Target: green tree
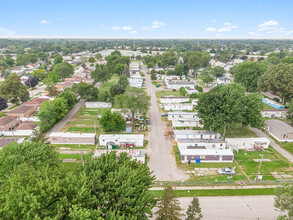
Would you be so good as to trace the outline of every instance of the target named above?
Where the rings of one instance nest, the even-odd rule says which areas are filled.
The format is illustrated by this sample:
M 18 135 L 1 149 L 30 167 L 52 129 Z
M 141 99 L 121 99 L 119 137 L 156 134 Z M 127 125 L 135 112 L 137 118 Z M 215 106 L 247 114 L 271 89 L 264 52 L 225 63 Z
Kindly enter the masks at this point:
M 59 54 L 55 56 L 54 59 L 53 63 L 55 64 L 55 65 L 63 62 L 63 57 Z
M 236 124 L 241 123 L 243 120 L 244 99 L 245 91 L 244 87 L 238 84 L 230 84 L 226 85 L 219 85 L 215 87 L 208 92 L 201 95 L 199 99 L 197 107 L 198 115 L 204 125 L 205 129 L 210 129 L 216 132 L 223 128 L 223 137 L 225 137 L 227 127 Z
M 122 74 L 125 67 L 125 64 L 118 63 L 115 67 L 114 69 L 114 73 L 118 74 L 116 75 L 121 75 Z
M 122 73 L 124 75 L 127 77 L 130 77 L 130 73 L 129 68 L 127 64 L 125 64 L 124 69 Z
M 91 58 L 90 56 L 88 60 L 90 63 L 94 63 L 97 62 L 95 58 L 91 56 Z
M 183 96 L 185 96 L 187 92 L 185 88 L 183 87 L 182 86 L 179 90 L 180 94 Z
M 57 96 L 63 98 L 65 101 L 66 99 L 67 104 L 69 109 L 72 109 L 76 102 L 76 99 L 73 91 L 69 89 L 66 89 L 66 90 L 62 92 L 60 96 Z
M 184 65 L 182 64 L 178 64 L 174 66 L 176 67 L 174 69 L 175 75 L 181 75 L 179 76 L 184 75 Z
M 39 111 L 37 115 L 40 121 L 39 126 L 41 131 L 43 132 L 47 131 L 53 127 L 53 126 L 57 121 L 58 116 L 56 112 L 55 111 L 55 107 L 53 103 L 54 102 L 49 100 L 42 103 L 39 109 Z
M 55 73 L 57 72 L 53 71 L 50 71 L 52 72 L 48 72 L 48 73 L 45 79 L 44 78 L 44 83 L 46 84 L 50 83 L 54 84 L 59 82 L 60 80 L 60 76 Z
M 287 117 L 291 122 L 292 124 L 293 122 L 293 98 L 292 98 L 289 104 L 287 115 Z
M 156 74 L 156 73 L 155 69 L 152 69 L 150 75 L 151 73 L 151 80 L 156 80 L 157 79 Z
M 99 60 L 103 57 L 102 56 L 100 53 L 97 53 L 95 56 L 96 59 Z
M 57 72 L 56 73 L 60 78 L 61 79 L 67 78 L 71 77 L 74 73 L 74 69 L 72 65 L 66 62 L 61 62 L 63 63 L 59 63 L 55 65 L 54 66 L 53 71 Z
M 157 216 L 156 220 L 180 220 L 183 215 L 181 213 L 182 209 L 180 208 L 180 204 L 178 200 L 176 199 L 175 198 L 174 192 L 172 186 L 167 185 L 164 190 L 163 196 L 160 199 L 157 206 L 158 207 L 158 211 L 155 213 Z
M 208 85 L 214 81 L 214 78 L 210 75 L 212 75 L 211 71 L 212 73 L 212 69 L 213 68 L 208 67 L 204 68 L 200 74 L 200 79 L 207 85 Z
M 96 65 L 96 66 L 95 70 L 91 73 L 92 78 L 96 81 L 94 82 L 101 82 L 103 83 L 109 80 L 111 77 L 109 70 L 106 65 Z
M 152 62 L 148 62 L 150 63 L 147 63 L 147 68 L 149 69 L 154 67 L 156 65 Z
M 0 111 L 1 111 L 7 108 L 8 107 L 6 99 L 5 99 L 1 97 L 0 98 Z
M 258 84 L 260 90 L 265 91 L 270 91 L 280 96 L 283 104 L 292 97 L 293 97 L 293 76 L 292 78 L 293 70 L 293 64 L 281 63 L 280 64 L 271 66 L 259 79 Z
M 46 92 L 47 90 L 49 94 L 48 95 L 49 97 L 53 97 L 57 96 L 59 92 L 58 91 L 55 85 L 56 84 L 54 84 L 50 82 L 46 84 Z
M 10 65 L 10 67 L 14 65 L 14 61 L 11 55 L 10 54 L 6 54 L 6 59 L 5 60 L 8 65 L 9 67 Z
M 293 218 L 293 184 L 287 183 L 285 184 L 282 185 L 282 186 L 275 189 L 275 207 L 279 208 L 282 212 L 287 211 L 288 213 L 286 217 L 281 219 L 287 219 L 289 220 Z
M 65 117 L 69 109 L 69 107 L 66 100 L 64 98 L 58 97 L 56 98 L 52 101 L 52 102 L 54 110 L 57 116 L 56 120 L 58 121 L 64 117 Z
M 202 66 L 205 67 L 207 67 L 208 66 L 211 59 L 211 57 L 209 53 L 207 52 L 203 52 L 202 55 L 202 59 L 201 63 L 202 61 Z
M 225 73 L 225 69 L 223 67 L 217 66 L 213 68 L 212 67 L 211 74 L 214 75 L 216 77 L 222 77 Z
M 104 111 L 100 120 L 99 121 L 99 122 L 103 129 L 103 131 L 107 132 L 112 131 L 121 131 L 125 130 L 126 126 L 125 120 L 124 119 L 119 113 L 115 112 L 112 113 L 109 109 L 108 109 Z
M 194 197 L 191 203 L 188 208 L 187 212 L 186 213 L 187 217 L 186 220 L 200 220 L 202 217 L 201 209 L 200 206 L 199 201 L 197 197 Z
M 282 59 L 281 60 L 282 63 L 286 63 L 293 64 L 293 57 L 286 57 Z
M 122 85 L 125 89 L 129 86 L 129 82 L 127 76 L 125 75 L 121 75 L 119 78 L 118 83 L 116 84 Z
M 97 88 L 93 85 L 82 82 L 73 85 L 72 89 L 80 98 L 85 100 L 86 101 L 96 101 L 98 100 L 99 92 L 98 88 Z
M 115 105 L 119 108 L 126 109 L 130 110 L 130 111 L 132 115 L 132 120 L 134 120 L 134 115 L 137 114 L 141 114 L 145 116 L 147 114 L 150 104 L 150 97 L 145 93 L 143 89 L 136 88 L 132 87 L 129 87 L 124 94 L 119 95 L 115 96 L 115 102 L 114 100 Z
M 9 101 L 13 103 L 18 103 L 22 100 L 21 99 L 27 92 L 28 87 L 24 85 L 20 82 L 20 77 L 16 74 L 10 74 L 0 85 L 0 93 L 2 97 Z
M 111 100 L 111 93 L 107 90 L 100 90 L 99 93 L 98 97 L 98 101 L 106 102 L 110 102 Z
M 126 89 L 123 85 L 119 84 L 117 84 L 113 85 L 110 89 L 110 93 L 113 98 L 117 95 L 122 94 L 124 93 Z
M 254 92 L 257 91 L 258 87 L 258 83 L 259 77 L 263 75 L 267 69 L 266 66 L 261 63 L 253 62 L 245 62 L 235 66 L 234 71 L 234 81 L 240 84 L 246 88 L 246 91 L 250 92 Z
M 32 74 L 32 76 L 38 79 L 39 80 L 43 80 L 46 76 L 46 71 L 43 69 L 36 69 L 38 70 L 34 70 Z

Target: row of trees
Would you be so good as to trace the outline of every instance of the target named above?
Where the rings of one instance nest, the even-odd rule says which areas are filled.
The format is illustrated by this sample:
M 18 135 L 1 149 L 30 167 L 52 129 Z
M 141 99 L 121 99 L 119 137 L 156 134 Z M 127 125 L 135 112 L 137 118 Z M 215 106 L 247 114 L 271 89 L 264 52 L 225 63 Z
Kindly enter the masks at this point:
M 42 103 L 37 114 L 40 121 L 39 126 L 41 131 L 43 132 L 47 131 L 51 128 L 60 120 L 64 117 L 65 117 L 68 111 L 73 107 L 76 102 L 76 99 L 74 93 L 70 90 L 65 90 L 63 93 L 53 100 L 49 100 Z

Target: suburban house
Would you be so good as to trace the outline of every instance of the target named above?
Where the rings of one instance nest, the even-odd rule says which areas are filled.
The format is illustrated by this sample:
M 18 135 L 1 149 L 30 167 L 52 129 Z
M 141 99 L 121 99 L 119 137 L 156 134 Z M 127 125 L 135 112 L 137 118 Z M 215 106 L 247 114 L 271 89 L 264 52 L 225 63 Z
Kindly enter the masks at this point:
M 187 88 L 185 87 L 193 88 L 194 90 L 195 86 L 194 83 L 189 81 L 168 81 L 167 83 L 166 81 L 167 88 L 170 89 L 174 89 L 178 90 L 182 87 Z
M 189 149 L 226 149 L 226 144 L 224 140 L 222 139 L 210 139 L 192 138 L 184 138 L 182 139 L 177 139 L 177 144 L 179 149 L 184 149 L 182 148 Z
M 8 131 L 12 130 L 17 126 L 21 123 L 20 122 L 19 117 L 5 116 L 4 116 L 0 118 L 0 131 L 5 132 L 3 131 Z
M 208 130 L 174 130 L 174 138 L 175 140 L 182 139 L 218 139 L 220 138 L 220 134 L 217 134 L 212 131 Z
M 193 106 L 192 103 L 173 103 L 171 104 L 164 104 L 164 110 L 167 111 L 182 111 L 186 110 L 187 111 L 191 111 L 193 110 Z
M 50 99 L 48 98 L 37 98 L 35 99 L 34 99 L 24 103 L 23 105 L 26 106 L 31 106 L 35 108 L 36 109 L 38 109 L 41 104 L 46 101 Z
M 112 106 L 112 104 L 110 103 L 102 102 L 98 101 L 96 102 L 85 102 L 86 109 L 87 108 L 111 108 Z
M 265 121 L 267 131 L 276 139 L 280 142 L 293 142 L 293 127 L 282 121 L 274 119 L 270 119 L 270 120 Z
M 96 141 L 96 134 L 94 133 L 79 133 L 61 132 L 53 132 L 49 135 L 49 139 L 48 139 L 51 144 L 71 144 L 90 145 L 94 145 Z
M 192 99 L 192 102 L 191 103 L 195 106 L 197 106 L 198 102 L 198 99 Z
M 15 141 L 15 142 L 20 143 L 22 143 L 24 140 L 24 138 L 21 138 L 17 137 L 15 138 L 0 138 L 0 150 L 5 146 Z
M 117 156 L 118 156 L 122 153 L 126 153 L 128 157 L 130 157 L 137 160 L 141 163 L 145 163 L 145 152 L 144 150 L 136 149 L 117 149 L 113 150 L 96 150 L 93 156 L 97 158 L 104 154 L 111 153 L 109 152 L 115 151 Z
M 194 93 L 198 93 L 200 92 L 195 89 L 196 88 L 185 87 L 185 89 L 188 95 L 189 93 L 189 95 Z
M 130 110 L 126 109 L 113 109 L 112 107 L 111 112 L 116 112 L 122 115 L 124 119 L 128 119 L 132 118 L 132 114 L 131 114 Z M 140 120 L 141 116 L 140 114 L 136 114 L 135 113 L 134 118 L 138 120 L 139 118 Z
M 215 150 L 211 149 L 179 149 L 181 160 L 183 163 L 196 162 L 198 163 L 203 162 L 223 162 L 232 163 L 234 158 L 234 154 L 231 150 L 227 149 L 220 150 L 220 149 Z
M 172 127 L 201 127 L 202 129 L 203 125 L 200 124 L 200 119 L 198 118 L 186 118 L 184 119 L 175 119 L 171 121 L 172 123 Z
M 215 83 L 214 84 L 215 86 L 220 85 L 226 85 L 232 82 L 231 81 L 231 80 L 224 76 L 223 77 L 219 77 L 217 78 Z
M 16 129 L 18 131 L 30 130 L 34 130 L 38 125 L 37 124 L 27 123 L 23 123 L 19 125 Z
M 32 115 L 35 111 L 35 107 L 33 106 L 29 106 L 23 105 L 13 110 L 7 112 L 5 113 L 9 116 L 18 117 L 28 117 Z
M 265 109 L 263 110 L 262 111 L 262 117 L 275 118 L 279 118 L 283 119 L 287 118 L 287 115 L 288 109 Z
M 142 88 L 143 80 L 141 79 L 134 78 L 130 78 L 128 79 L 129 83 L 129 84 L 131 87 Z
M 184 119 L 189 119 L 187 118 L 196 119 L 198 118 L 197 115 L 198 115 L 197 112 L 188 112 L 176 111 L 174 112 L 168 112 L 168 120 Z
M 162 76 L 162 81 L 163 79 L 164 83 L 167 83 L 169 81 L 176 80 L 180 80 L 180 76 L 172 75 L 164 75 L 166 76 Z
M 67 82 L 72 83 L 70 84 L 77 83 L 83 82 L 83 78 L 78 76 L 74 76 L 76 77 L 69 78 L 65 78 L 64 81 Z
M 165 97 L 161 97 L 160 100 L 161 103 L 164 104 L 180 103 L 189 102 L 189 97 L 179 97 L 171 96 L 167 96 Z
M 99 138 L 99 145 L 102 146 L 111 146 L 130 147 L 143 147 L 144 143 L 144 135 L 130 134 L 101 134 Z
M 225 140 L 228 147 L 233 150 L 238 150 L 243 149 L 248 150 L 250 151 L 261 150 L 265 149 L 269 147 L 270 141 L 268 138 L 226 138 Z
M 138 73 L 139 71 L 139 63 L 133 62 L 129 64 L 129 69 L 130 73 Z

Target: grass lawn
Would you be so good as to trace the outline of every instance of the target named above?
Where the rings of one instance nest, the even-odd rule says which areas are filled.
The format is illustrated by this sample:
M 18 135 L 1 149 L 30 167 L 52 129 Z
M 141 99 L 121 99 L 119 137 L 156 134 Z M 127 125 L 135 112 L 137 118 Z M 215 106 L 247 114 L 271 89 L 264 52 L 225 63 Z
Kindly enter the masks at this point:
M 263 102 L 264 109 L 276 109 L 272 107 L 264 103 Z
M 181 95 L 179 91 L 173 91 L 167 90 L 165 91 L 157 91 L 156 93 L 156 97 L 158 98 L 166 96 L 175 96 L 180 97 Z
M 278 144 L 287 151 L 292 154 L 293 154 L 293 143 L 286 143 L 282 142 L 282 143 L 279 142 Z
M 100 86 L 99 90 L 105 90 L 110 91 L 110 88 L 118 82 L 119 78 L 119 76 L 115 74 L 114 74 L 109 81 L 106 82 Z
M 185 197 L 204 196 L 235 196 L 254 195 L 274 195 L 274 188 L 265 188 L 263 189 L 227 189 L 201 190 L 174 190 L 175 197 Z M 161 190 L 154 190 L 150 192 L 157 198 L 161 197 L 163 195 L 163 191 Z
M 81 133 L 79 132 L 86 133 L 94 133 L 95 131 L 94 127 L 69 127 L 67 131 L 68 132 L 74 132 Z M 97 131 L 100 129 L 96 129 Z
M 271 172 L 282 172 L 286 174 L 293 174 L 293 169 L 292 164 L 271 147 L 260 152 L 258 151 L 251 152 L 253 151 L 248 151 L 240 150 L 239 152 L 234 154 L 235 158 L 239 164 L 244 170 L 247 175 L 253 180 L 255 179 L 260 162 L 256 162 L 252 159 L 261 159 L 260 155 L 264 155 L 264 159 L 269 159 L 272 161 L 263 161 L 262 164 L 260 171 L 260 175 L 264 176 L 263 177 L 263 180 L 277 180 L 272 176 Z
M 205 83 L 203 81 L 199 80 L 197 81 L 201 86 L 206 87 Z
M 234 127 L 228 127 L 226 133 L 225 138 L 244 138 L 259 137 L 256 134 L 247 127 L 243 127 L 242 129 L 241 125 L 237 125 Z M 221 130 L 219 133 L 223 133 Z
M 80 146 L 77 144 L 57 144 L 59 145 L 54 145 L 55 148 L 59 150 L 61 147 L 63 148 L 78 149 L 76 150 L 81 149 L 95 149 L 95 145 L 80 145 Z

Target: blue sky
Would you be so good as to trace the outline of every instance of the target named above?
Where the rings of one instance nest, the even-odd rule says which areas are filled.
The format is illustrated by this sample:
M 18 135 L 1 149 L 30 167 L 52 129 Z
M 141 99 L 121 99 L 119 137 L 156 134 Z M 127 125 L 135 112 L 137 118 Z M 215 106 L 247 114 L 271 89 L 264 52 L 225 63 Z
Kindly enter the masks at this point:
M 248 0 L 244 1 L 228 0 L 151 0 L 146 1 L 140 0 L 133 1 L 127 0 L 111 1 L 69 0 L 14 0 L 16 1 L 1 0 L 0 27 L 0 37 L 104 37 L 109 38 L 113 37 L 132 38 L 293 38 L 293 13 L 292 15 L 293 4 L 293 0 L 281 0 L 277 1 L 267 0 Z

